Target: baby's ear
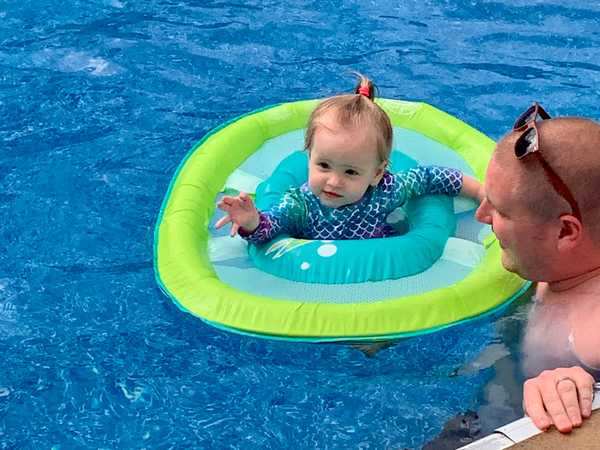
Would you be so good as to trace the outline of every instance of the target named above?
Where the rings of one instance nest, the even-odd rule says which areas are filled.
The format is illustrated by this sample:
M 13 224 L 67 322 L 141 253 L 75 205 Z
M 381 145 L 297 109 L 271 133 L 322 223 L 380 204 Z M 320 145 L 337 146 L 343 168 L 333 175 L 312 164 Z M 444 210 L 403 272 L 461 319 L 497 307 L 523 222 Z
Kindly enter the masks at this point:
M 380 164 L 377 168 L 376 174 L 371 183 L 371 186 L 377 186 L 383 176 L 388 165 L 388 161 L 386 160 Z

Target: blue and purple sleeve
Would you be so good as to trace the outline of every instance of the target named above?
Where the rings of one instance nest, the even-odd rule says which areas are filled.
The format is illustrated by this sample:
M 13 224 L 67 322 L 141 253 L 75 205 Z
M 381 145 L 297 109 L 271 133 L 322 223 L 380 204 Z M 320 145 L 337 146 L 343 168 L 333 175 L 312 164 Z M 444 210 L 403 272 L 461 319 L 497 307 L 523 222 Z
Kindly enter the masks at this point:
M 431 194 L 444 194 L 452 196 L 458 195 L 462 189 L 463 181 L 463 175 L 461 171 L 456 169 L 446 167 L 434 166 L 420 166 L 401 173 L 394 174 L 394 196 L 399 205 L 414 197 Z
M 300 232 L 306 222 L 307 212 L 306 204 L 300 193 L 297 189 L 292 189 L 284 194 L 280 202 L 268 211 L 259 213 L 259 225 L 254 231 L 250 233 L 241 228 L 238 231 L 241 237 L 253 244 L 261 244 L 269 241 L 279 234 L 284 233 L 294 235 Z

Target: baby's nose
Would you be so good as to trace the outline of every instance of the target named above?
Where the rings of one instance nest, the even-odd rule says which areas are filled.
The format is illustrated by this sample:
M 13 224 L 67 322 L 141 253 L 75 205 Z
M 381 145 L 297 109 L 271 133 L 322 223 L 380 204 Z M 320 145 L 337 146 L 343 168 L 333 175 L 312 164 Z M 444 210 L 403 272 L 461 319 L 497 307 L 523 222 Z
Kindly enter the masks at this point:
M 339 176 L 335 174 L 331 174 L 329 180 L 329 184 L 332 186 L 340 186 L 342 181 L 340 176 Z

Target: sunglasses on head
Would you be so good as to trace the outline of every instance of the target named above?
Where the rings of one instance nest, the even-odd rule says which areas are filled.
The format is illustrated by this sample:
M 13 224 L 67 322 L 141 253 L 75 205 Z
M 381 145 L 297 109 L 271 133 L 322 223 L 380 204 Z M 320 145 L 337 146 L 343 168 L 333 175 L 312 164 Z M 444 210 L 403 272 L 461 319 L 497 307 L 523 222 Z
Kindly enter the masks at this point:
M 523 131 L 515 143 L 514 151 L 516 157 L 520 160 L 530 154 L 535 155 L 540 162 L 548 179 L 556 192 L 568 202 L 572 210 L 573 215 L 582 221 L 580 210 L 578 204 L 570 190 L 564 182 L 542 155 L 540 149 L 541 134 L 537 126 L 537 119 L 546 120 L 551 118 L 549 114 L 536 102 L 518 117 L 513 126 L 513 131 Z

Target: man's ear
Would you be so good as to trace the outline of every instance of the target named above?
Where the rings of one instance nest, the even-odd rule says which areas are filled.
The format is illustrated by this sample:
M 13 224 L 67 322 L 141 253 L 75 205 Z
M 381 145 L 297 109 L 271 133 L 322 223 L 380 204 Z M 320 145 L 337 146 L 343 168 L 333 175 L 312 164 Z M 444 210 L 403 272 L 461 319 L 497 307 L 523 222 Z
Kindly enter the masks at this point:
M 580 220 L 571 214 L 565 214 L 559 217 L 561 223 L 558 238 L 557 246 L 559 251 L 567 251 L 572 249 L 579 245 L 583 237 L 582 230 L 582 224 Z
M 373 186 L 377 186 L 383 176 L 388 165 L 388 160 L 385 160 L 377 167 L 376 174 L 372 181 L 370 185 Z

